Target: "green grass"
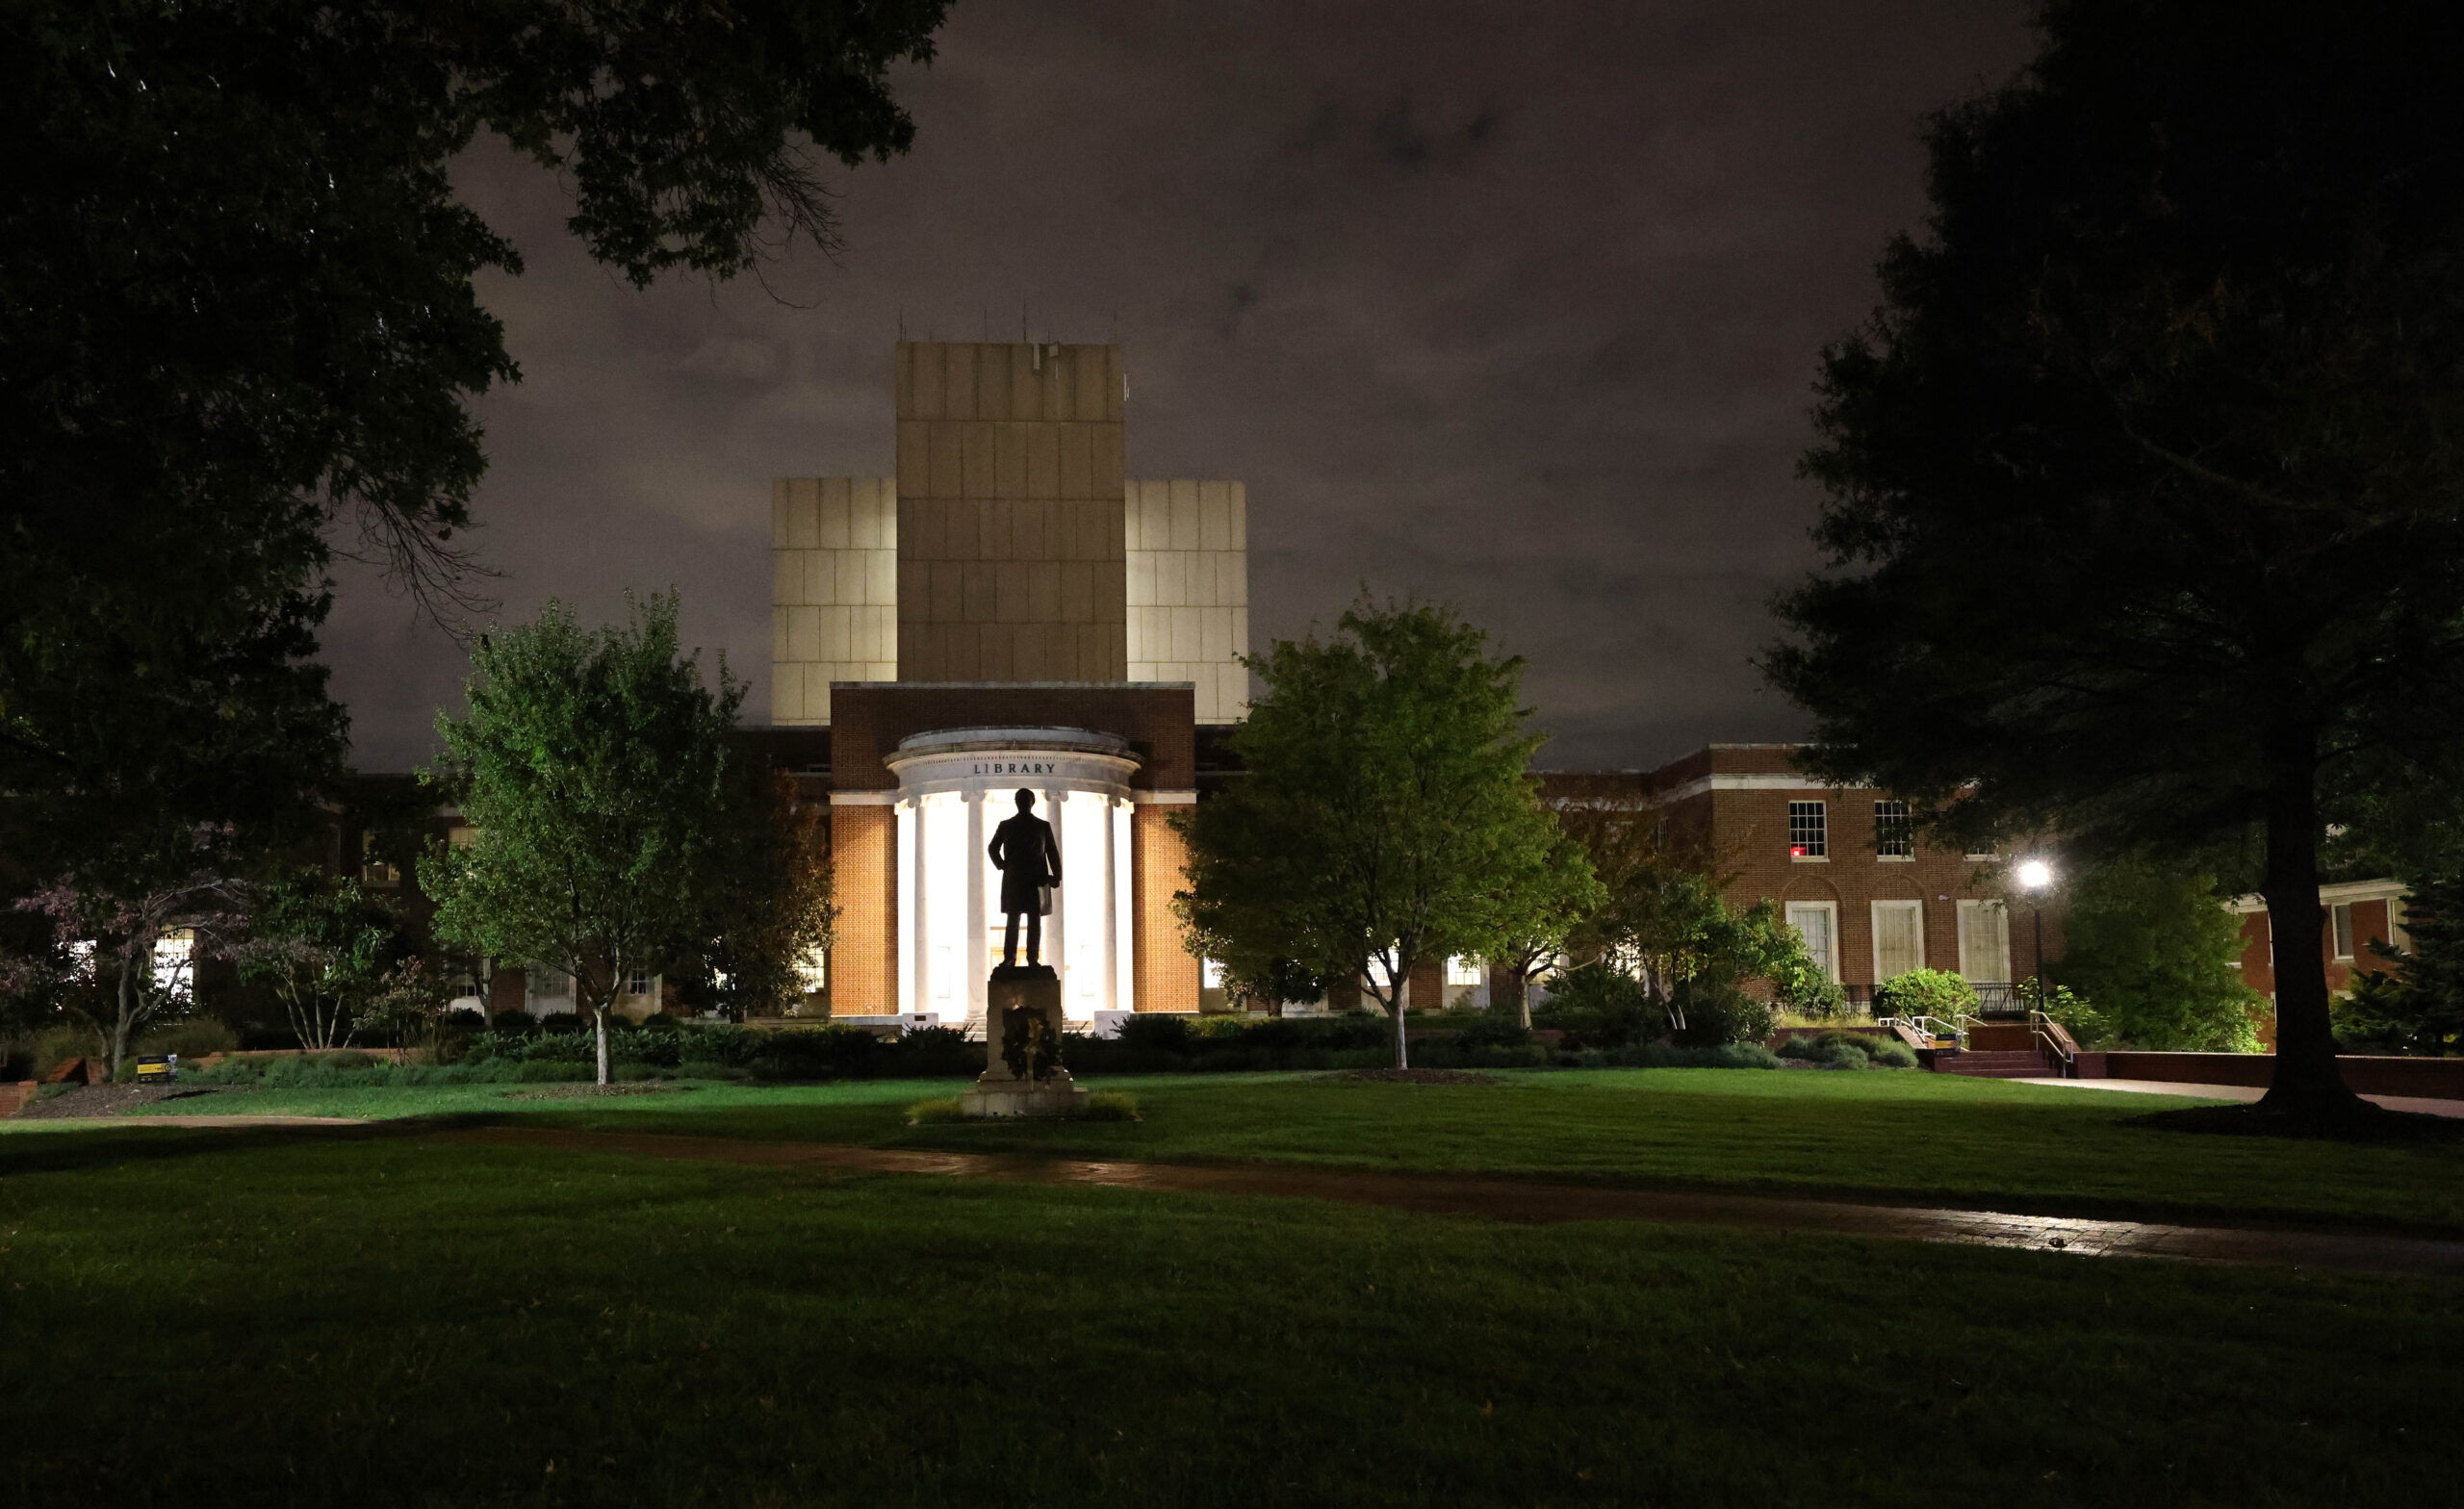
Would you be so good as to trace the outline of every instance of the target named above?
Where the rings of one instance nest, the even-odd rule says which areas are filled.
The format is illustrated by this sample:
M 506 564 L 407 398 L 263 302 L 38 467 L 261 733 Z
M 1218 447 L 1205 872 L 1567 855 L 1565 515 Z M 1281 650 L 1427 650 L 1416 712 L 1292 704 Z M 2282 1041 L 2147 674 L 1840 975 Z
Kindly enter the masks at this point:
M 1142 1119 L 1135 1123 L 907 1125 L 908 1107 L 949 1089 L 949 1081 L 867 1082 L 817 1087 L 705 1086 L 689 1092 L 585 1102 L 506 1100 L 508 1087 L 243 1092 L 163 1107 L 372 1116 L 466 1113 L 513 1114 L 544 1124 L 717 1136 L 1134 1159 L 1304 1163 L 1318 1165 L 1490 1173 L 1635 1184 L 1678 1183 L 2057 1212 L 2222 1220 L 2331 1221 L 2464 1233 L 2464 1146 L 2364 1146 L 2193 1135 L 2128 1125 L 2130 1118 L 2192 1101 L 1905 1072 L 1829 1073 L 1673 1069 L 1576 1071 L 1510 1076 L 1507 1087 L 1463 1088 L 1348 1084 L 1309 1075 L 1123 1078 L 1089 1083 L 1135 1092 Z
M 1299 1202 L 818 1173 L 371 1138 L 138 1129 L 0 1141 L 0 1280 L 15 1346 L 0 1389 L 13 1492 L 27 1504 L 586 1505 L 1963 1504 L 2399 1504 L 2452 1502 L 2464 1401 L 2452 1385 L 2464 1320 L 2441 1283 L 1600 1223 L 1531 1228 Z M 1657 1109 L 1747 1098 L 1592 1090 Z

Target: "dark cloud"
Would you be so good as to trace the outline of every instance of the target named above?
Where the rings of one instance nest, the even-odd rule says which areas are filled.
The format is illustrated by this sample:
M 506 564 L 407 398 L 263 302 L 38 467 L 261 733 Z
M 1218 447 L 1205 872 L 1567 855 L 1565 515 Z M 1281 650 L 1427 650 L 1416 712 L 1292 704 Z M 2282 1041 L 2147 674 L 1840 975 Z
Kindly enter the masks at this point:
M 1921 215 L 1919 118 L 2016 67 L 2029 48 L 2020 0 L 1805 0 L 1798 4 L 1353 6 L 961 1 L 935 65 L 904 83 L 920 129 L 911 157 L 839 177 L 847 250 L 836 265 L 808 252 L 723 288 L 679 279 L 639 294 L 589 264 L 565 235 L 560 186 L 497 149 L 475 150 L 459 175 L 470 200 L 524 246 L 529 274 L 486 284 L 526 378 L 481 404 L 492 454 L 479 538 L 509 617 L 555 595 L 596 618 L 621 613 L 624 590 L 681 588 L 689 634 L 755 684 L 750 708 L 767 709 L 769 477 L 890 472 L 889 345 L 910 337 L 1121 341 L 1130 358 L 1132 474 L 1241 477 L 1250 488 L 1254 637 L 1298 632 L 1336 614 L 1358 587 L 1454 601 L 1531 662 L 1528 689 L 1565 764 L 1642 765 L 1706 740 L 1789 736 L 1802 723 L 1750 670 L 1772 592 L 1810 566 L 1810 492 L 1794 475 L 1818 350 L 1866 313 L 1881 244 Z M 398 768 L 425 754 L 434 709 L 456 691 L 459 652 L 369 577 L 347 576 L 328 649 L 368 765 Z

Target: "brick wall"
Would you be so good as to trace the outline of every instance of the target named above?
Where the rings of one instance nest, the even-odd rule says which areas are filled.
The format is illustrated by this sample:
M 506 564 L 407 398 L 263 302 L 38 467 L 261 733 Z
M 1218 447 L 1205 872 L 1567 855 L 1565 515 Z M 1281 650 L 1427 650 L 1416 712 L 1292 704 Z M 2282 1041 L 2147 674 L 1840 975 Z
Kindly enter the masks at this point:
M 831 809 L 834 904 L 838 909 L 834 941 L 828 961 L 833 1015 L 885 1014 L 897 1010 L 898 985 L 896 976 L 895 817 L 890 806 L 838 805 Z
M 1183 946 L 1181 924 L 1170 908 L 1172 895 L 1187 884 L 1184 873 L 1187 851 L 1181 835 L 1169 827 L 1168 818 L 1177 807 L 1155 804 L 1140 804 L 1132 813 L 1133 953 L 1137 1010 L 1193 1012 L 1198 1010 L 1201 977 L 1200 961 Z

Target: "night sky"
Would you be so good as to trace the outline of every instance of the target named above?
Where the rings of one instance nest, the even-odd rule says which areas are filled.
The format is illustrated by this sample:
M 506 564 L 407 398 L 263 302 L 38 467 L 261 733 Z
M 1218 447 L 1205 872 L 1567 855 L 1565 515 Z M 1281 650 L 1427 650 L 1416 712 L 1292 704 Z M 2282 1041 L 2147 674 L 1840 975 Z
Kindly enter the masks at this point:
M 2009 76 L 2031 49 L 2017 0 L 1821 0 L 1628 5 L 959 2 L 931 67 L 899 76 L 919 134 L 909 157 L 833 175 L 847 246 L 835 264 L 808 249 L 727 286 L 680 276 L 641 294 L 589 262 L 560 226 L 569 205 L 557 179 L 490 145 L 461 165 L 469 200 L 525 249 L 526 275 L 482 281 L 526 380 L 481 402 L 493 467 L 476 502 L 502 615 L 522 619 L 553 595 L 593 620 L 620 614 L 624 589 L 681 588 L 687 634 L 750 681 L 749 721 L 768 718 L 770 477 L 892 473 L 890 346 L 900 337 L 1121 343 L 1130 368 L 1129 474 L 1237 478 L 1248 483 L 1253 649 L 1332 620 L 1359 589 L 1451 601 L 1532 663 L 1526 688 L 1553 740 L 1539 763 L 1555 767 L 1648 766 L 1707 741 L 1791 738 L 1805 727 L 1747 663 L 1773 632 L 1768 598 L 1810 566 L 1813 490 L 1795 476 L 1820 348 L 1868 313 L 1883 243 L 1922 215 L 1920 116 Z M 327 646 L 367 769 L 404 769 L 428 755 L 436 706 L 458 702 L 462 652 L 365 570 L 345 567 Z

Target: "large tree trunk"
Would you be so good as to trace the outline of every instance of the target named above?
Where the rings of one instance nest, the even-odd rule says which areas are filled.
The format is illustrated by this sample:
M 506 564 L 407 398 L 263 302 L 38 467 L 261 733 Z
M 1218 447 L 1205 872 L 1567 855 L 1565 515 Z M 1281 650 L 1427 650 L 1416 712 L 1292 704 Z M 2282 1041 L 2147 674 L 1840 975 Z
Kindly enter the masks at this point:
M 2273 945 L 2276 1008 L 2276 1048 L 2272 1082 L 2259 1109 L 2272 1113 L 2315 1117 L 2362 1113 L 2371 1109 L 2342 1082 L 2329 1017 L 2329 999 L 2320 935 L 2322 922 L 2317 854 L 2320 833 L 2316 801 L 2316 734 L 2308 729 L 2283 730 L 2272 736 L 2266 753 L 2269 775 L 2266 819 L 2266 867 L 2262 892 L 2268 906 Z
M 1532 1026 L 1530 1003 L 1530 985 L 1531 976 L 1518 966 L 1513 973 L 1515 998 L 1519 1026 L 1528 1032 Z
M 1407 970 L 1401 972 L 1389 984 L 1393 993 L 1391 1011 L 1395 1026 L 1396 1068 L 1408 1069 L 1408 1041 L 1406 1024 L 1406 1016 L 1409 1005 L 1409 975 Z
M 610 1049 L 607 1019 L 608 1008 L 605 1002 L 594 1004 L 593 1012 L 596 1036 L 597 1084 L 604 1087 L 610 1083 Z

